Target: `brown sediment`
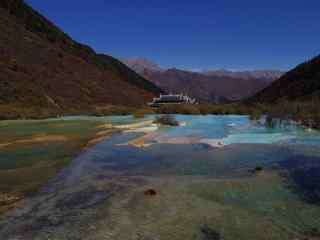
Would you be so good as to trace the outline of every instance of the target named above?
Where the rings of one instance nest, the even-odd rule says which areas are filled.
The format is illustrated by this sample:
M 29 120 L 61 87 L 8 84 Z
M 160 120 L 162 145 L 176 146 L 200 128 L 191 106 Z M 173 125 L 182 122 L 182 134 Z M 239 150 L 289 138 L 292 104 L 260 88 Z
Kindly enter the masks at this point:
M 16 208 L 20 206 L 22 206 L 24 198 L 25 198 L 23 194 L 19 193 L 0 193 L 0 214 L 5 213 L 10 210 Z
M 108 130 L 101 131 L 96 134 L 96 136 L 105 136 L 111 133 L 113 131 L 110 129 Z
M 200 139 L 195 137 L 177 137 L 173 138 L 163 138 L 159 139 L 160 144 L 161 143 L 168 144 L 195 144 L 200 142 Z
M 197 137 L 172 137 L 174 138 L 166 137 L 161 137 L 161 134 L 158 132 L 150 132 L 152 133 L 148 133 L 143 136 L 133 140 L 128 143 L 129 145 L 137 147 L 145 147 L 151 145 L 152 143 L 171 144 L 183 145 L 184 144 L 207 144 L 215 148 L 221 148 L 225 146 L 222 140 L 216 139 L 201 139 Z
M 3 143 L 5 144 L 0 144 L 0 148 L 6 147 L 12 144 L 10 143 Z
M 152 120 L 147 120 L 149 121 L 144 121 L 136 123 L 120 125 L 114 126 L 110 124 L 106 124 L 98 126 L 98 128 L 113 128 L 113 131 L 136 132 L 143 132 L 147 133 L 143 136 L 133 140 L 127 144 L 132 146 L 139 147 L 143 147 L 147 146 L 146 142 L 153 140 L 157 135 L 154 131 L 145 128 L 152 126 L 153 122 Z M 89 145 L 89 147 L 99 142 L 104 140 L 109 137 L 112 131 L 108 130 L 105 130 L 101 131 L 96 134 L 96 138 L 92 139 L 87 145 L 87 148 Z
M 100 142 L 101 142 L 111 137 L 111 133 L 110 135 L 107 135 L 94 138 L 89 141 L 86 145 L 84 149 L 87 149 L 99 143 Z
M 22 199 L 23 199 L 23 195 L 19 193 L 0 193 L 0 206 L 6 205 L 12 203 L 19 201 Z
M 69 140 L 66 136 L 62 135 L 50 135 L 43 134 L 39 135 L 36 135 L 28 139 L 16 140 L 16 141 L 0 144 L 0 148 L 1 148 L 17 144 L 23 144 L 36 143 L 40 143 L 59 142 L 63 142 Z
M 159 133 L 157 132 L 152 132 L 148 133 L 143 136 L 136 139 L 132 140 L 128 142 L 128 145 L 141 148 L 141 147 L 145 147 L 148 146 L 153 142 L 154 142 L 159 135 Z
M 134 129 L 143 127 L 148 126 L 153 124 L 153 121 L 151 120 L 147 120 L 149 121 L 144 121 L 136 123 L 130 124 L 121 125 L 115 126 L 115 128 L 120 129 Z
M 103 128 L 105 130 L 102 130 L 96 133 L 95 137 L 89 140 L 84 149 L 86 150 L 87 149 L 105 140 L 109 139 L 112 135 L 114 133 L 119 132 L 119 130 L 114 129 L 116 128 L 111 128 L 109 127 L 113 125 L 108 124 L 102 125 L 98 126 L 99 129 Z
M 108 123 L 104 124 L 103 124 L 96 127 L 98 129 L 109 129 L 113 128 L 113 125 Z
M 46 142 L 57 142 L 70 140 L 65 136 L 63 135 L 49 135 L 43 134 L 41 135 L 36 135 L 31 138 L 32 139 L 19 140 L 15 142 L 18 143 L 29 143 Z
M 54 135 L 42 134 L 38 134 L 28 138 L 5 143 L 0 143 L 0 149 L 3 148 L 14 145 L 21 144 L 43 143 L 58 142 L 65 142 L 71 139 L 71 138 L 64 135 Z M 102 129 L 104 129 L 98 132 L 97 132 L 94 138 L 90 140 L 86 146 L 86 148 L 96 144 L 97 143 L 102 141 L 109 137 L 115 130 L 109 127 L 113 125 L 108 124 L 104 124 L 97 127 L 97 128 Z

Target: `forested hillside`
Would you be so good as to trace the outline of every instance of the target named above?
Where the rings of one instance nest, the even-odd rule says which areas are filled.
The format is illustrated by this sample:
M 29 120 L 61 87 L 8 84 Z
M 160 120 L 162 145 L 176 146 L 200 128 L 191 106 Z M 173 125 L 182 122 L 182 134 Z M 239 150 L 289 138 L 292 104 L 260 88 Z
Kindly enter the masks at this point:
M 8 118 L 42 116 L 57 114 L 85 113 L 99 109 L 105 109 L 112 105 L 139 106 L 144 104 L 154 96 L 160 93 L 160 89 L 127 67 L 119 61 L 109 56 L 96 54 L 90 47 L 76 42 L 52 23 L 21 0 L 1 0 L 0 6 L 0 116 Z

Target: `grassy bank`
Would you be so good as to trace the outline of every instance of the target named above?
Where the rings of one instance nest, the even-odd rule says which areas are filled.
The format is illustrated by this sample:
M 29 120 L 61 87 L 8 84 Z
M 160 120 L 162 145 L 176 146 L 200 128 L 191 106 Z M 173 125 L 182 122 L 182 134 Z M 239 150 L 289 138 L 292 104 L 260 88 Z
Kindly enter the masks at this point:
M 30 119 L 42 119 L 53 118 L 59 116 L 77 116 L 81 115 L 96 116 L 124 115 L 132 114 L 142 108 L 140 107 L 116 106 L 115 105 L 99 106 L 95 107 L 91 106 L 68 109 L 55 108 L 37 107 L 38 106 L 32 107 L 27 107 L 19 105 L 0 105 L 0 120 Z
M 309 101 L 297 102 L 282 101 L 277 103 L 263 106 L 263 108 L 255 111 L 266 112 L 268 119 L 271 124 L 276 121 L 289 122 L 287 121 L 293 120 L 296 122 L 309 128 L 320 129 L 320 101 Z
M 78 115 L 100 116 L 121 115 L 133 115 L 138 118 L 141 118 L 148 114 L 190 114 L 194 115 L 219 114 L 249 114 L 254 111 L 255 107 L 242 104 L 204 104 L 194 105 L 172 104 L 170 105 L 164 105 L 158 108 L 152 108 L 145 106 L 136 107 L 120 106 L 111 105 L 95 107 L 90 107 L 79 109 L 63 109 L 41 108 L 33 107 L 35 108 L 26 108 L 22 106 L 12 105 L 0 105 L 0 120 L 25 119 L 43 119 L 52 117 Z
M 306 126 L 319 129 L 320 127 L 320 101 L 287 101 L 283 100 L 271 104 L 253 103 L 212 104 L 185 105 L 179 104 L 164 105 L 158 108 L 152 108 L 145 106 L 135 107 L 108 105 L 109 106 L 90 107 L 83 109 L 70 109 L 66 110 L 60 109 L 32 108 L 25 108 L 21 106 L 0 105 L 0 120 L 23 119 L 42 119 L 60 116 L 74 116 L 78 115 L 99 116 L 124 115 L 132 115 L 136 118 L 142 118 L 146 115 L 151 114 L 175 114 L 206 115 L 210 114 L 217 115 L 249 115 L 252 120 L 258 119 L 263 115 L 267 115 L 270 119 L 293 120 Z
M 0 214 L 5 212 L 9 209 L 14 207 L 25 197 L 30 195 L 36 191 L 74 158 L 91 142 L 98 138 L 106 137 L 115 130 L 103 128 L 102 123 L 93 121 L 82 121 L 78 120 L 75 121 L 0 121 L 0 128 L 1 133 L 0 138 Z

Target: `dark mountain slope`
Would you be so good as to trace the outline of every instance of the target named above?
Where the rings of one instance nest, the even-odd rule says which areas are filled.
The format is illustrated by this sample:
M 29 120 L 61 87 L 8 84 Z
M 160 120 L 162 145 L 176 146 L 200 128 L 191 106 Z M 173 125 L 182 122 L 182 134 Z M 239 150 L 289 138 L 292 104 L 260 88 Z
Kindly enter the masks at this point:
M 12 110 L 42 108 L 65 113 L 75 111 L 84 112 L 92 108 L 110 105 L 126 105 L 137 106 L 143 104 L 161 91 L 158 87 L 146 80 L 117 60 L 109 56 L 96 54 L 90 47 L 77 43 L 21 0 L 0 0 L 0 7 L 0 113 L 6 109 Z
M 298 101 L 308 100 L 312 98 L 320 98 L 320 56 L 313 59 L 298 66 L 294 69 L 283 76 L 268 87 L 261 91 L 257 95 L 250 99 L 250 101 L 263 102 L 275 102 L 281 100 L 300 100 Z

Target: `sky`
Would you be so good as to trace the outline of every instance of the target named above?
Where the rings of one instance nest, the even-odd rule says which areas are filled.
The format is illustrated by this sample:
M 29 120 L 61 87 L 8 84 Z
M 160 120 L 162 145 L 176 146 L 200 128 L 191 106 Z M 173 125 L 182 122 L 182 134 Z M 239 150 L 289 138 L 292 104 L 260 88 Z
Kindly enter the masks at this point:
M 74 39 L 78 41 L 89 45 L 98 52 L 108 54 L 118 58 L 128 58 L 143 57 L 151 60 L 166 68 L 173 67 L 191 70 L 225 69 L 236 70 L 271 69 L 288 70 L 300 63 L 320 54 L 320 0 L 180 0 L 81 0 L 57 0 L 53 1 L 35 0 L 25 0 L 33 7 L 48 18 Z

